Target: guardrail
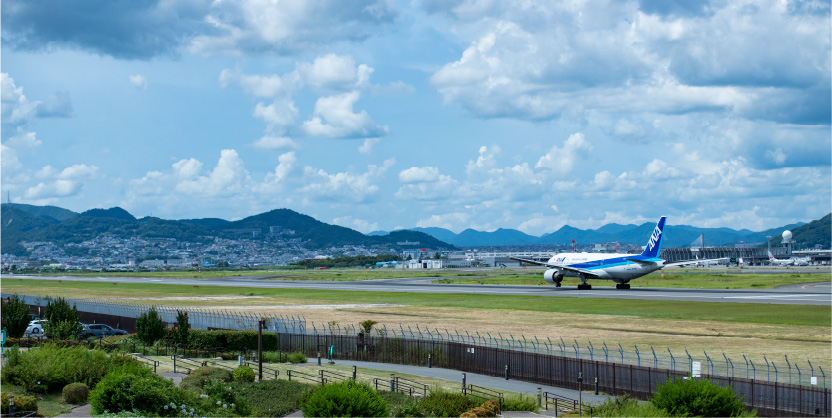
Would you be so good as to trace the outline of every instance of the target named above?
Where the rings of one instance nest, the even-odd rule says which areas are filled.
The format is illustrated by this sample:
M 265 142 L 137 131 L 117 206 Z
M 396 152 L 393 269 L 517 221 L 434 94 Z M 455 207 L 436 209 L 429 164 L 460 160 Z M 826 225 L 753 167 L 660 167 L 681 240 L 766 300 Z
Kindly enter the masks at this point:
M 557 416 L 557 412 L 572 411 L 579 408 L 579 414 L 584 411 L 588 411 L 590 415 L 594 412 L 594 408 L 590 406 L 582 405 L 576 400 L 552 393 L 548 392 L 543 392 L 543 400 L 544 408 L 548 411 L 551 405 Z
M 501 409 L 502 409 L 504 398 L 503 393 L 490 388 L 485 387 L 472 384 L 467 384 L 469 385 L 463 386 L 463 394 L 487 401 L 490 400 L 497 400 Z
M 157 368 L 160 363 L 159 361 L 147 358 L 148 357 L 143 356 L 138 353 L 131 353 L 131 356 L 144 363 L 145 364 L 154 366 L 153 367 L 153 371 L 155 375 L 157 372 Z
M 173 363 L 174 373 L 176 373 L 178 368 L 187 370 L 188 374 L 196 368 L 203 367 L 203 363 L 190 359 L 188 359 L 178 355 L 171 356 Z M 186 365 L 182 365 L 183 362 Z M 179 360 L 177 364 L 177 359 Z
M 280 373 L 280 371 L 276 369 L 263 365 L 262 368 L 265 371 L 269 372 L 273 375 L 275 380 L 277 379 Z M 257 373 L 258 371 L 259 363 L 246 360 L 245 360 L 243 364 L 251 368 Z M 266 380 L 265 377 L 264 380 Z
M 315 383 L 323 385 L 325 384 L 325 380 L 321 377 L 294 370 L 289 369 L 287 372 L 288 380 L 291 381 L 293 376 L 297 379 L 307 380 Z

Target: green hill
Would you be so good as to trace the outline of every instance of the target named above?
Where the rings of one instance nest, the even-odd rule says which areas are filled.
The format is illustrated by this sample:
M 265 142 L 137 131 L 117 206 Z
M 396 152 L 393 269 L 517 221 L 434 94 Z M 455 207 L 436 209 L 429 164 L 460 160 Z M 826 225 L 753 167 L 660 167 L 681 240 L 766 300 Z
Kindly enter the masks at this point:
M 794 248 L 798 250 L 801 249 L 810 249 L 818 245 L 825 249 L 832 249 L 832 212 L 822 218 L 800 226 L 791 230 L 795 244 Z M 771 246 L 778 246 L 782 244 L 782 236 L 778 234 L 771 241 Z
M 10 206 L 28 213 L 39 217 L 53 220 L 59 222 L 78 216 L 78 213 L 62 208 L 54 206 L 38 206 L 26 204 L 14 203 L 3 204 L 2 207 Z

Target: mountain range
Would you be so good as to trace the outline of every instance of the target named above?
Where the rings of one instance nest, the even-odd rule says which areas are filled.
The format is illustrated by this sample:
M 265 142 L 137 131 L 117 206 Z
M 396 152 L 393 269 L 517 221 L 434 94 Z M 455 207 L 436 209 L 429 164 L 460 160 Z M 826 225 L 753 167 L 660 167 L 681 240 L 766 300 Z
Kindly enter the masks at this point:
M 490 232 L 467 229 L 458 234 L 447 229 L 432 227 L 388 232 L 376 231 L 366 235 L 353 229 L 325 223 L 303 214 L 287 209 L 277 209 L 235 221 L 212 218 L 169 220 L 152 217 L 136 218 L 123 208 L 93 209 L 80 213 L 58 207 L 3 203 L 0 215 L 2 222 L 2 253 L 25 255 L 27 250 L 20 243 L 30 241 L 49 241 L 61 244 L 88 240 L 104 234 L 122 237 L 159 238 L 174 238 L 181 241 L 210 242 L 214 237 L 264 239 L 269 235 L 271 227 L 287 238 L 296 238 L 307 248 L 316 249 L 347 245 L 381 246 L 396 251 L 409 248 L 454 249 L 458 247 L 544 245 L 568 245 L 573 238 L 579 244 L 618 242 L 622 244 L 643 245 L 654 228 L 653 222 L 636 225 L 607 224 L 596 229 L 583 230 L 566 225 L 556 231 L 538 236 L 530 235 L 514 229 L 500 229 Z M 830 248 L 830 214 L 808 224 L 798 223 L 756 232 L 745 229 L 737 230 L 726 228 L 701 228 L 684 225 L 669 225 L 665 227 L 664 247 L 687 247 L 703 234 L 707 246 L 731 245 L 740 242 L 765 244 L 768 235 L 774 237 L 771 245 L 779 245 L 780 235 L 786 229 L 791 230 L 799 247 L 812 247 L 816 244 Z M 258 235 L 252 235 L 252 230 L 260 231 Z
M 618 242 L 622 244 L 644 245 L 655 227 L 654 221 L 638 225 L 631 224 L 625 225 L 613 223 L 594 229 L 583 230 L 566 225 L 555 231 L 538 236 L 530 235 L 514 229 L 500 229 L 490 232 L 467 229 L 457 234 L 447 229 L 434 227 L 420 228 L 412 228 L 413 231 L 420 231 L 456 246 L 465 247 L 540 245 L 569 245 L 574 238 L 578 245 L 584 244 Z M 807 224 L 801 222 L 757 232 L 744 229 L 736 230 L 729 228 L 703 228 L 684 225 L 666 225 L 663 247 L 684 247 L 689 246 L 700 238 L 700 234 L 704 234 L 705 246 L 725 246 L 740 243 L 765 243 L 768 235 L 772 237 L 772 245 L 779 245 L 782 232 L 786 230 L 792 230 L 794 240 L 802 246 L 811 247 L 818 243 L 825 248 L 830 248 L 830 214 L 820 219 Z M 369 235 L 382 235 L 389 232 L 375 231 Z
M 284 239 L 296 239 L 306 248 L 317 249 L 347 245 L 361 245 L 382 247 L 394 252 L 409 248 L 456 249 L 453 245 L 441 241 L 423 232 L 401 230 L 382 235 L 369 236 L 349 228 L 323 223 L 309 216 L 287 209 L 278 209 L 252 216 L 236 221 L 228 221 L 215 218 L 176 220 L 168 220 L 152 217 L 146 217 L 138 219 L 122 208 L 94 209 L 79 213 L 52 206 L 37 206 L 22 204 L 2 204 L 0 215 L 2 219 L 2 254 L 26 255 L 26 250 L 20 242 L 46 241 L 61 244 L 86 241 L 105 234 L 125 238 L 136 237 L 149 239 L 158 238 L 174 238 L 180 241 L 208 243 L 215 237 L 262 239 L 269 238 L 272 226 Z

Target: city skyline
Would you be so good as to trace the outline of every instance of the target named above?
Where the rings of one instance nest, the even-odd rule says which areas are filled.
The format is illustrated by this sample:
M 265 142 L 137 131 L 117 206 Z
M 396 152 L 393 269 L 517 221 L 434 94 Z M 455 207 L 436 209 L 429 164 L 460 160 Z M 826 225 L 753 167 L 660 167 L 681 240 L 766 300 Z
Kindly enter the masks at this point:
M 433 226 L 452 230 L 512 228 L 537 236 L 563 227 L 596 228 L 607 223 L 642 224 L 667 214 L 669 224 L 759 230 L 822 218 L 832 207 L 832 150 L 830 124 L 830 8 L 828 2 L 580 2 L 560 4 L 475 1 L 357 2 L 346 9 L 341 2 L 221 2 L 172 0 L 163 2 L 87 3 L 3 1 L 2 12 L 2 193 L 16 203 L 59 206 L 76 211 L 119 206 L 138 217 L 151 215 L 169 219 L 216 217 L 233 220 L 283 207 L 362 232 Z

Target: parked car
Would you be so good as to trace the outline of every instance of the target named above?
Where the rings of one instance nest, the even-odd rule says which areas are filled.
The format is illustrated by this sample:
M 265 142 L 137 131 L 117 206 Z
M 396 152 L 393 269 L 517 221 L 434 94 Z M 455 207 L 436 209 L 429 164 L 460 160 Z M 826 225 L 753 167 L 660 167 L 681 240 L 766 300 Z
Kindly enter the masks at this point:
M 85 324 L 80 334 L 80 338 L 91 338 L 104 337 L 116 335 L 127 335 L 127 331 L 113 328 L 108 325 L 104 324 Z
M 44 326 L 46 322 L 44 319 L 39 321 L 32 321 L 27 328 L 23 335 L 24 338 L 29 337 L 44 337 Z

